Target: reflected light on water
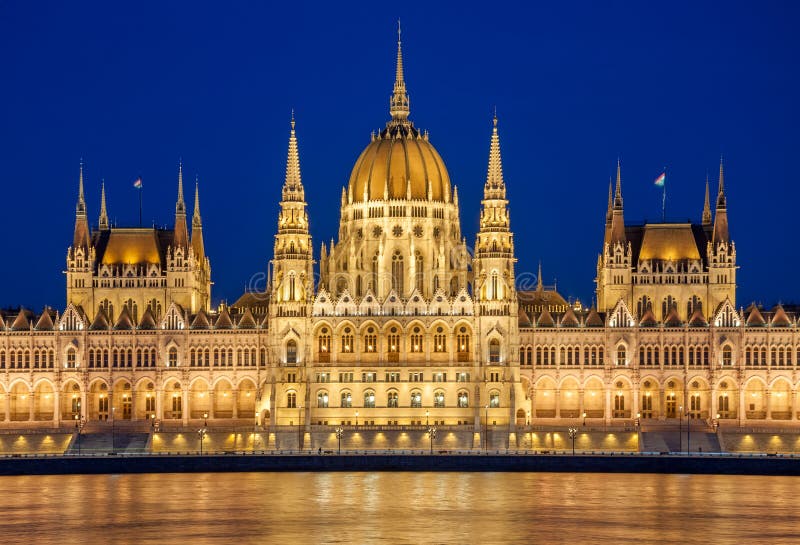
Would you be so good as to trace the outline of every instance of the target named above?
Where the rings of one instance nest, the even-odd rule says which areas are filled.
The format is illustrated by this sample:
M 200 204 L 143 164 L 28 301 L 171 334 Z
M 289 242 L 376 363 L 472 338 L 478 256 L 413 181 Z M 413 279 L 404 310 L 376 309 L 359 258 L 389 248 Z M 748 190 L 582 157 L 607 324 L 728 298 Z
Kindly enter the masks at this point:
M 0 478 L 0 495 L 3 499 L 0 533 L 3 543 L 191 543 L 196 544 L 227 543 L 529 543 L 789 543 L 797 541 L 800 513 L 792 507 L 798 481 L 789 477 L 520 473 L 261 473 L 25 476 Z

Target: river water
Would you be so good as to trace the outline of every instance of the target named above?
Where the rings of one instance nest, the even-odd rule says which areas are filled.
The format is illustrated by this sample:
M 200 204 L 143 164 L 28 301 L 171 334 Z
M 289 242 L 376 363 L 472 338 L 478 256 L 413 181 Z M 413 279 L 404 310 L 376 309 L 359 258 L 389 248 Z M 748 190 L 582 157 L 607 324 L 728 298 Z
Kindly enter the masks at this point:
M 605 474 L 503 473 L 418 473 L 236 473 L 38 476 L 0 477 L 0 542 L 35 544 L 68 543 L 104 544 L 125 543 L 259 544 L 264 543 L 448 543 L 575 543 L 610 544 L 633 543 L 708 543 L 713 544 L 800 543 L 800 479 L 792 477 Z

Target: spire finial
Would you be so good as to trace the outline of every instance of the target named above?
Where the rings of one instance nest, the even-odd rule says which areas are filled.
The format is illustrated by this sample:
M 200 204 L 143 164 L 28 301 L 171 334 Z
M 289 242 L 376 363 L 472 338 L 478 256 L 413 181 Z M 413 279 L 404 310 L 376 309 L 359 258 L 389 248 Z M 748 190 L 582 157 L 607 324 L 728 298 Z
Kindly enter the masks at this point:
M 705 190 L 705 194 L 704 205 L 702 215 L 702 225 L 711 225 L 710 195 L 709 188 L 709 183 L 708 172 L 706 175 Z
M 490 144 L 490 151 L 485 191 L 492 189 L 500 189 L 505 190 L 502 168 L 502 163 L 499 139 L 498 127 L 498 120 L 495 112 L 493 119 L 493 126 Z
M 301 179 L 299 156 L 295 127 L 294 110 L 292 110 L 291 125 L 286 168 L 285 187 L 298 188 L 302 186 Z
M 182 159 L 179 159 L 178 186 L 178 193 L 176 205 L 176 213 L 185 213 L 186 208 L 185 206 L 183 186 Z
M 718 182 L 719 184 L 718 189 L 717 204 L 717 208 L 726 208 L 726 201 L 724 187 L 724 172 L 723 157 L 721 153 L 720 157 L 719 174 Z
M 606 217 L 607 221 L 611 221 L 613 206 L 612 192 L 613 185 L 612 176 L 609 177 L 608 194 L 607 213 Z
M 199 178 L 196 174 L 195 185 L 195 196 L 193 218 L 192 222 L 194 226 L 198 226 L 202 224 L 201 218 L 199 200 Z
M 98 226 L 100 230 L 108 230 L 109 226 L 107 211 L 106 200 L 106 196 L 104 182 L 104 178 L 101 182 L 101 201 L 100 214 L 98 222 Z
M 84 185 L 84 162 L 82 158 L 80 159 L 79 174 L 79 203 L 85 204 Z
M 409 100 L 405 85 L 404 76 L 401 37 L 401 32 L 400 21 L 398 18 L 398 34 L 397 49 L 396 72 L 396 79 L 394 84 L 393 93 L 390 103 L 390 113 L 393 121 L 405 121 L 410 113 L 409 106 Z
M 542 264 L 540 259 L 539 262 L 538 266 L 537 285 L 537 291 L 542 291 L 543 289 L 542 272 Z
M 622 209 L 623 203 L 621 192 L 621 162 L 618 156 L 617 164 L 616 177 L 616 186 L 614 204 L 614 209 Z

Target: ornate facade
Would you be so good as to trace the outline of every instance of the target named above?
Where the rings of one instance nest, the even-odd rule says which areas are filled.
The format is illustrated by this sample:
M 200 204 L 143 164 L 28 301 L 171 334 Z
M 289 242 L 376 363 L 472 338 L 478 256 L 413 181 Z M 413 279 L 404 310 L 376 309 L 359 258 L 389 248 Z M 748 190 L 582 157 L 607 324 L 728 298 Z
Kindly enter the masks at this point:
M 341 189 L 339 237 L 320 247 L 317 281 L 294 118 L 291 123 L 286 171 L 267 291 L 244 294 L 233 306 L 211 309 L 211 272 L 204 246 L 197 188 L 190 234 L 180 167 L 174 229 L 119 228 L 109 225 L 104 188 L 97 230 L 89 229 L 81 168 L 73 241 L 67 253 L 67 304 L 62 313 L 47 309 L 38 316 L 24 309 L 0 315 L 0 418 L 3 426 L 62 425 L 77 419 L 151 421 L 183 427 L 198 419 L 268 427 L 338 425 L 453 426 L 480 436 L 489 424 L 513 434 L 523 426 L 571 421 L 630 424 L 634 419 L 671 420 L 681 417 L 741 424 L 796 422 L 800 333 L 797 312 L 783 307 L 736 309 L 736 249 L 729 235 L 722 165 L 713 217 L 707 188 L 701 223 L 624 224 L 621 166 L 609 201 L 596 278 L 597 305 L 589 309 L 569 303 L 539 280 L 536 290 L 516 290 L 515 255 L 496 117 L 492 129 L 479 228 L 471 256 L 461 230 L 458 192 L 428 135 L 411 122 L 399 39 L 395 79 L 388 122 L 358 157 L 346 188 Z

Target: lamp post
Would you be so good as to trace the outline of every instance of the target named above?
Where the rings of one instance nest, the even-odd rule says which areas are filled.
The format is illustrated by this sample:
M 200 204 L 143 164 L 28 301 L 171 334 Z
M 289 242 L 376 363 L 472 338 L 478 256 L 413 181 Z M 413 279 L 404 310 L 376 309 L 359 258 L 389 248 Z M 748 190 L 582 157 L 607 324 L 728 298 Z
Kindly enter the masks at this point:
M 252 451 L 255 452 L 256 448 L 256 440 L 258 428 L 258 422 L 259 412 L 255 410 L 254 417 L 254 427 L 252 445 Z
M 691 413 L 688 409 L 688 406 L 687 409 L 687 414 L 686 412 L 687 420 L 687 455 L 689 454 L 690 450 L 690 436 L 691 420 L 690 422 Z
M 426 417 L 426 426 L 430 425 L 429 424 L 429 412 L 427 409 L 425 413 Z
M 81 447 L 80 443 L 81 437 L 81 431 L 79 425 L 79 417 L 76 413 L 76 415 L 74 415 L 75 423 L 75 427 L 77 435 L 78 453 L 81 454 Z
M 116 453 L 115 452 L 115 407 L 112 407 L 112 419 L 111 417 L 112 423 L 112 454 Z
M 716 433 L 719 427 L 720 421 L 719 423 L 720 417 L 720 413 L 716 413 L 715 418 L 713 425 L 715 433 Z
M 337 438 L 338 444 L 338 454 L 341 454 L 341 439 L 343 435 L 344 431 L 342 427 L 338 427 L 334 430 Z
M 640 423 L 641 417 L 641 413 L 639 413 L 637 411 L 635 422 L 635 426 L 637 431 L 637 433 L 640 429 L 641 421 Z
M 578 430 L 578 429 L 574 427 L 570 427 L 568 430 L 569 437 L 571 438 L 572 444 L 572 454 L 574 457 L 575 453 L 575 440 Z
M 683 451 L 682 446 L 682 428 L 683 408 L 680 404 L 678 413 L 679 419 L 679 453 Z
M 434 426 L 428 428 L 428 433 L 430 440 L 430 453 L 432 456 L 433 452 L 433 442 L 436 436 L 437 428 Z
M 528 434 L 528 440 L 529 448 L 532 449 L 532 440 L 531 419 L 531 412 L 529 409 L 527 412 L 527 420 L 526 422 Z
M 587 413 L 585 411 L 582 413 L 583 423 L 583 427 L 587 426 L 586 425 L 586 421 Z
M 355 411 L 355 425 L 357 428 L 358 424 L 358 421 L 359 411 Z

